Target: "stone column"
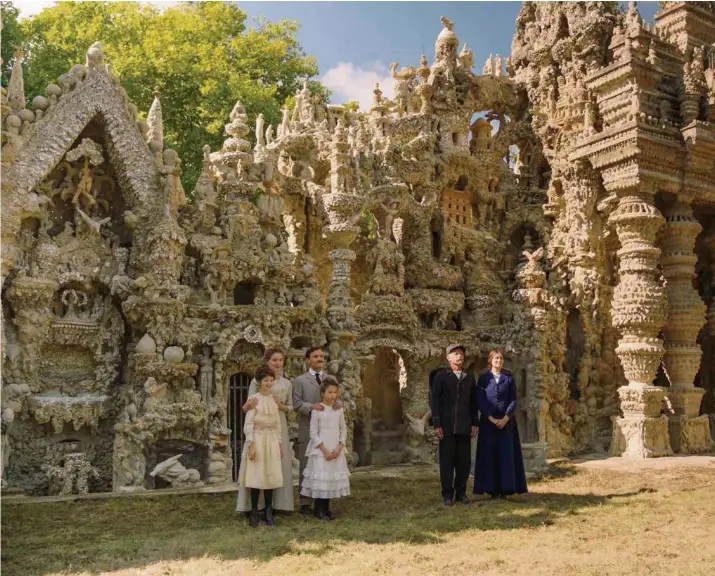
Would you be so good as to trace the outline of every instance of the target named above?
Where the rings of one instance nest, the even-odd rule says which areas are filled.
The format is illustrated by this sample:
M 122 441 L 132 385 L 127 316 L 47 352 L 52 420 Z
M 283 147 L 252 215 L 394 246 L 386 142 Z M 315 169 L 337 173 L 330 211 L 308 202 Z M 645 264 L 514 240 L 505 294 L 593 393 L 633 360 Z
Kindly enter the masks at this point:
M 336 248 L 328 253 L 333 266 L 332 274 L 327 302 L 328 306 L 327 311 L 328 320 L 332 331 L 337 333 L 352 332 L 356 329 L 350 292 L 350 276 L 351 266 L 357 257 L 354 251 L 346 248 Z
M 663 330 L 665 349 L 663 364 L 671 386 L 666 392 L 670 412 L 669 421 L 670 441 L 674 451 L 682 453 L 696 453 L 708 451 L 712 446 L 708 416 L 699 416 L 701 401 L 706 390 L 694 387 L 694 379 L 700 367 L 702 352 L 696 341 L 699 332 L 705 322 L 705 306 L 692 283 L 697 257 L 693 251 L 696 237 L 703 229 L 693 215 L 690 203 L 678 200 L 666 213 L 666 225 L 662 235 L 662 250 L 661 263 L 666 282 L 668 309 L 667 321 Z
M 341 395 L 346 411 L 347 439 L 346 445 L 348 461 L 351 466 L 359 457 L 353 450 L 353 441 L 355 414 L 362 397 L 362 392 L 359 374 L 359 362 L 354 353 L 354 345 L 357 338 L 358 327 L 354 317 L 353 306 L 350 291 L 350 268 L 356 257 L 355 251 L 346 248 L 337 248 L 330 251 L 329 256 L 333 266 L 332 276 L 327 301 L 327 317 L 330 328 L 328 335 L 329 343 L 328 347 L 329 355 L 328 371 L 336 376 L 344 385 Z
M 542 257 L 533 251 L 524 266 L 518 269 L 516 275 L 520 288 L 514 292 L 515 299 L 523 303 L 533 323 L 533 336 L 532 357 L 527 376 L 527 424 L 522 445 L 522 451 L 527 472 L 536 472 L 548 468 L 546 457 L 548 445 L 546 438 L 546 418 L 549 408 L 546 380 L 548 376 L 546 372 L 546 361 L 549 354 L 547 332 L 550 324 L 544 290 L 546 275 L 539 261 Z
M 39 367 L 42 346 L 48 337 L 50 327 L 54 318 L 50 310 L 53 297 L 59 285 L 53 280 L 20 276 L 12 280 L 6 295 L 14 313 L 13 323 L 18 327 L 18 341 L 22 348 L 22 354 L 18 358 L 21 363 L 21 368 L 25 378 L 36 378 Z M 15 364 L 14 358 L 10 363 Z
M 665 390 L 652 385 L 664 351 L 663 346 L 658 334 L 665 321 L 665 291 L 655 277 L 660 250 L 654 245 L 656 234 L 665 220 L 654 205 L 653 195 L 636 190 L 622 192 L 617 209 L 610 215 L 610 220 L 615 226 L 621 247 L 618 252 L 620 280 L 614 291 L 612 311 L 612 323 L 622 333 L 616 350 L 629 384 L 618 389 L 623 417 L 614 417 L 612 453 L 635 458 L 659 457 L 672 454 L 668 433 L 668 418 L 660 413 Z

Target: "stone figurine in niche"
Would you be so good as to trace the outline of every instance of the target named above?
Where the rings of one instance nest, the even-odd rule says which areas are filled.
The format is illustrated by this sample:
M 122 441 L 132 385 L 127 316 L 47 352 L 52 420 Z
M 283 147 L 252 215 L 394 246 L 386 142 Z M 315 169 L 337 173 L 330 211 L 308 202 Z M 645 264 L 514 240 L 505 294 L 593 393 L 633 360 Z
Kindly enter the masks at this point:
M 81 452 L 75 452 L 64 455 L 64 464 L 61 466 L 52 466 L 48 465 L 44 468 L 51 486 L 50 493 L 57 493 L 62 496 L 73 494 L 86 494 L 89 490 L 89 479 L 99 479 L 99 470 L 93 466 L 87 459 L 86 454 Z
M 194 469 L 187 469 L 179 460 L 184 455 L 178 454 L 158 464 L 150 473 L 150 477 L 158 477 L 170 484 L 173 487 L 201 486 L 203 483 L 200 478 L 200 473 Z

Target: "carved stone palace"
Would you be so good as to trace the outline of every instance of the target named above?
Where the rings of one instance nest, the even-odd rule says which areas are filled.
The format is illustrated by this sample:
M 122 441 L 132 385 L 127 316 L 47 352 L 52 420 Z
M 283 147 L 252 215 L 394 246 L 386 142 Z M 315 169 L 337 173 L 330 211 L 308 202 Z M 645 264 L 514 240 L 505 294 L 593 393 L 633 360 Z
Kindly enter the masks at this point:
M 241 444 L 241 405 L 249 379 L 267 346 L 286 349 L 288 378 L 300 374 L 307 346 L 325 346 L 328 368 L 344 385 L 351 465 L 435 461 L 436 439 L 427 423 L 429 374 L 443 366 L 446 344 L 465 343 L 471 370 L 483 370 L 489 349 L 502 348 L 520 391 L 518 420 L 528 465 L 536 470 L 548 458 L 599 449 L 634 458 L 705 452 L 715 448 L 715 2 L 664 2 L 653 26 L 644 24 L 634 3 L 622 14 L 609 3 L 583 3 L 526 3 L 518 16 L 511 57 L 490 56 L 478 75 L 470 48 L 459 44 L 452 22 L 443 16 L 431 66 L 424 54 L 414 66 L 391 65 L 395 98 L 387 99 L 376 85 L 371 109 L 357 113 L 317 100 L 304 85 L 276 128 L 249 117 L 239 101 L 231 110 L 220 151 L 204 147 L 203 169 L 193 192 L 182 189 L 180 157 L 164 145 L 160 93 L 143 121 L 95 42 L 78 63 L 30 101 L 24 92 L 20 52 L 2 99 L 2 484 L 34 494 L 138 490 L 232 483 Z

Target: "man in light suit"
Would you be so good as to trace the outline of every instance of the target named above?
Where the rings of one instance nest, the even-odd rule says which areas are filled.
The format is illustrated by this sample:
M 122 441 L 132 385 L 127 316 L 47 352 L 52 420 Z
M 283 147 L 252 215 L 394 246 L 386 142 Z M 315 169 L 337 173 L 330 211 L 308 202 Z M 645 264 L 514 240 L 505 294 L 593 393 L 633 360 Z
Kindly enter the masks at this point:
M 299 414 L 298 456 L 300 464 L 299 494 L 302 488 L 304 470 L 307 464 L 306 450 L 310 439 L 310 425 L 311 411 L 316 410 L 321 411 L 325 409 L 321 403 L 320 388 L 324 375 L 323 368 L 325 360 L 323 350 L 319 347 L 312 347 L 307 350 L 305 355 L 308 365 L 308 371 L 292 381 L 293 389 L 293 407 Z M 300 513 L 307 516 L 312 512 L 311 507 L 312 499 L 300 495 Z

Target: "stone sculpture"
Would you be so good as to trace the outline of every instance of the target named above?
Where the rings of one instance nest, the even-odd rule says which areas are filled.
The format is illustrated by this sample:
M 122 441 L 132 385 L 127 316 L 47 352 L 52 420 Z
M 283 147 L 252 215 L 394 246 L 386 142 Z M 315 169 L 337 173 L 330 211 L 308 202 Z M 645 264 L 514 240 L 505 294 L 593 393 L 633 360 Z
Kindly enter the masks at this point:
M 179 461 L 183 454 L 178 454 L 156 465 L 150 474 L 151 477 L 156 477 L 160 478 L 168 483 L 173 487 L 180 487 L 199 486 L 203 484 L 200 478 L 200 473 L 194 469 L 187 469 Z
M 306 82 L 297 92 L 294 114 L 286 108 L 276 132 L 236 102 L 227 121 L 221 149 L 204 148 L 202 169 L 190 202 L 182 186 L 180 158 L 163 144 L 163 114 L 158 90 L 144 122 L 105 62 L 100 43 L 92 44 L 85 58 L 27 104 L 19 53 L 2 97 L 2 206 L 3 482 L 32 494 L 48 493 L 47 475 L 97 490 L 138 491 L 155 486 L 146 472 L 156 454 L 176 454 L 151 472 L 173 485 L 233 482 L 241 444 L 237 401 L 266 347 L 285 347 L 287 377 L 298 375 L 307 346 L 325 345 L 328 370 L 342 381 L 352 462 L 435 461 L 435 439 L 425 426 L 429 380 L 444 347 L 456 339 L 469 343 L 467 354 L 479 371 L 491 347 L 502 348 L 520 389 L 518 420 L 530 466 L 538 469 L 547 458 L 603 447 L 635 458 L 706 451 L 713 447 L 709 423 L 715 410 L 715 221 L 712 42 L 693 22 L 715 23 L 713 3 L 666 2 L 658 14 L 657 34 L 645 28 L 634 4 L 622 15 L 609 3 L 524 3 L 509 58 L 489 57 L 481 75 L 473 74 L 473 53 L 458 42 L 455 23 L 442 16 L 432 62 L 416 53 L 413 66 L 391 66 L 396 96 L 389 101 L 376 85 L 371 109 L 356 114 L 313 97 Z M 68 433 L 78 455 L 65 459 Z M 191 452 L 192 470 L 179 462 Z
M 58 494 L 62 496 L 73 494 L 85 494 L 89 492 L 89 478 L 97 479 L 99 476 L 99 470 L 93 466 L 88 462 L 85 454 L 80 452 L 66 454 L 63 466 L 45 466 L 50 485 L 50 494 Z

